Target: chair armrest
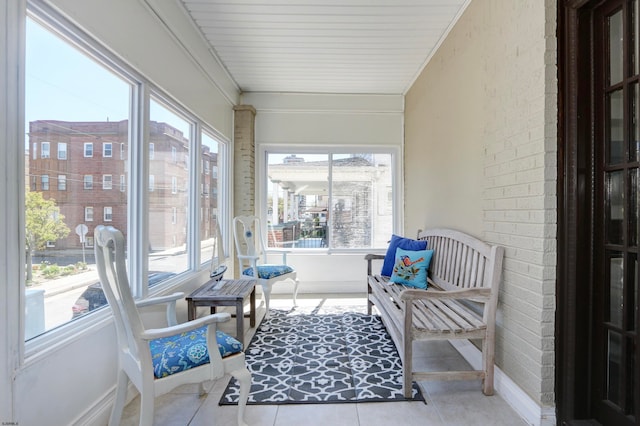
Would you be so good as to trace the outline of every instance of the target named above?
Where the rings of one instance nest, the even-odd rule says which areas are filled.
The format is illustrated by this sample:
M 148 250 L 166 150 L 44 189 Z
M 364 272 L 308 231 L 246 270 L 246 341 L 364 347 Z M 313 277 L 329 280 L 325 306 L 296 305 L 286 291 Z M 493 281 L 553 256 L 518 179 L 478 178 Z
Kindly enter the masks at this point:
M 367 254 L 365 255 L 365 259 L 367 262 L 367 275 L 372 275 L 372 260 L 377 260 L 384 259 L 386 255 L 378 254 Z
M 291 252 L 291 250 L 285 249 L 271 248 L 267 250 L 266 249 L 266 254 L 273 253 L 278 253 L 282 254 L 282 263 L 286 265 L 287 263 L 287 254 Z
M 228 321 L 231 317 L 229 313 L 216 313 L 218 314 L 213 314 L 190 321 L 180 324 L 168 327 L 157 329 L 150 329 L 146 330 L 141 334 L 141 338 L 145 340 L 152 340 L 164 337 L 173 336 L 182 333 L 192 331 L 203 326 Z
M 406 301 L 430 299 L 466 299 L 484 303 L 488 300 L 491 292 L 491 288 L 474 288 L 472 289 L 468 289 L 445 291 L 433 290 L 409 289 L 403 290 L 400 294 L 401 300 Z
M 169 303 L 174 302 L 185 297 L 183 292 L 176 292 L 169 295 L 147 298 L 148 299 L 137 300 L 135 303 L 138 308 L 154 305 L 162 303 Z
M 177 324 L 176 305 L 176 301 L 184 298 L 184 292 L 176 292 L 169 295 L 155 297 L 139 300 L 135 302 L 137 308 L 141 308 L 155 305 L 165 303 L 167 304 L 166 311 L 167 326 L 173 326 Z
M 238 259 L 246 259 L 251 261 L 255 261 L 259 259 L 260 257 L 261 256 L 253 255 L 237 255 Z

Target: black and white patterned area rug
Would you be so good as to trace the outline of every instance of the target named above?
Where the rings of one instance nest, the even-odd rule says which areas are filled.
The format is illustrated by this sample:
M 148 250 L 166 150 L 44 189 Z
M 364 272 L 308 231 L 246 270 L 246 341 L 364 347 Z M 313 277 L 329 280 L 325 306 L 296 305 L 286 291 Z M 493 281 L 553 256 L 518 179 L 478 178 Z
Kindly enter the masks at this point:
M 395 347 L 379 317 L 358 312 L 331 313 L 307 312 L 297 310 L 287 311 L 271 309 L 271 315 L 262 322 L 245 353 L 248 367 L 252 374 L 252 382 L 248 404 L 274 404 L 406 401 L 402 393 L 402 365 Z M 233 377 L 218 404 L 223 405 L 237 404 L 239 387 Z M 419 389 L 414 382 L 412 400 L 425 401 Z

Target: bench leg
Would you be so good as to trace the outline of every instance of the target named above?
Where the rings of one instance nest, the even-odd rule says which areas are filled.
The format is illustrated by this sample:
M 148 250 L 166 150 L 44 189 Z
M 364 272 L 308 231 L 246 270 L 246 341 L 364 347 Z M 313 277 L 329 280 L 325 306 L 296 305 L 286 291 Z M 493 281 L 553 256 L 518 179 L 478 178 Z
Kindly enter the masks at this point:
M 494 344 L 493 340 L 489 338 L 485 338 L 482 344 L 483 350 L 482 350 L 484 377 L 482 384 L 483 388 L 483 393 L 488 396 L 493 395 L 494 393 L 494 361 L 495 359 Z
M 412 395 L 412 343 L 411 339 L 407 339 L 405 334 L 403 337 L 403 350 L 404 356 L 402 357 L 403 369 L 403 394 L 406 399 L 410 399 Z

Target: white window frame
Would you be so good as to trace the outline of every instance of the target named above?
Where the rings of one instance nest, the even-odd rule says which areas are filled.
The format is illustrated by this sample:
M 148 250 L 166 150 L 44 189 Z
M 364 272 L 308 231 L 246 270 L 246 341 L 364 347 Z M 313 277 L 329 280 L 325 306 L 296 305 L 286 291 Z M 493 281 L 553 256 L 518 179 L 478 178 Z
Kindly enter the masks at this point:
M 103 220 L 106 222 L 111 222 L 113 219 L 113 208 L 110 206 L 105 206 L 103 212 Z
M 57 187 L 59 191 L 66 191 L 67 189 L 67 179 L 66 175 L 58 175 L 58 183 Z
M 45 174 L 44 174 L 42 175 L 41 176 L 41 190 L 44 191 L 49 191 L 50 189 L 50 182 L 49 175 Z
M 151 174 L 149 177 L 148 188 L 149 192 L 153 192 L 155 189 L 155 175 Z
M 126 178 L 124 174 L 121 174 L 120 177 L 120 182 L 119 189 L 120 187 L 120 192 L 125 192 L 126 188 Z
M 68 21 L 53 8 L 38 1 L 35 8 L 28 3 L 29 13 L 37 17 L 37 21 L 53 27 L 67 43 L 79 45 L 88 57 L 95 60 L 133 84 L 133 103 L 140 108 L 133 110 L 128 118 L 133 129 L 131 143 L 128 155 L 131 161 L 127 165 L 137 164 L 149 158 L 143 151 L 141 138 L 148 123 L 143 120 L 144 115 L 142 109 L 149 99 L 150 93 L 154 92 L 162 94 L 163 98 L 179 108 L 182 113 L 192 125 L 192 130 L 206 128 L 209 133 L 217 134 L 218 142 L 225 146 L 225 156 L 219 154 L 218 159 L 225 169 L 229 169 L 229 140 L 213 131 L 186 107 L 171 99 L 128 64 L 124 63 L 120 57 L 105 49 L 104 45 L 93 40 Z M 127 242 L 130 247 L 137 247 L 130 255 L 129 273 L 141 287 L 132 288 L 137 297 L 146 297 L 150 292 L 145 285 L 146 261 L 143 254 L 147 246 L 139 242 L 146 241 L 148 234 L 145 216 L 148 211 L 148 205 L 140 203 L 140 193 L 144 191 L 145 176 L 137 169 L 134 174 L 128 168 L 130 193 L 126 196 L 136 202 L 127 204 Z M 198 137 L 192 137 L 190 146 L 189 169 L 188 184 L 189 206 L 185 209 L 188 220 L 188 234 L 192 236 L 188 242 L 189 262 L 188 270 L 179 274 L 179 280 L 184 281 L 209 269 L 207 259 L 200 261 L 200 244 L 193 235 L 198 235 L 198 221 L 195 220 L 199 197 L 197 193 L 199 177 L 197 165 L 201 154 Z M 64 327 L 48 330 L 42 335 L 24 343 L 25 354 L 29 357 L 49 350 L 51 343 L 59 341 L 60 337 L 68 339 L 80 339 L 88 332 L 87 321 L 101 321 L 107 317 L 103 315 L 91 315 L 73 322 L 66 323 Z M 228 214 L 230 193 L 230 179 L 225 179 L 224 199 L 218 200 L 218 219 Z M 179 282 L 173 279 L 165 285 L 155 285 L 151 293 L 158 293 Z M 83 154 L 88 153 L 88 157 L 94 157 L 94 142 L 84 142 L 90 146 L 88 152 L 83 145 Z M 95 206 L 85 206 L 85 213 L 94 222 Z M 93 237 L 86 235 L 86 247 L 93 247 Z M 33 143 L 34 149 L 32 154 L 35 160 L 38 154 L 37 143 Z M 24 323 L 24 311 L 14 319 Z M 15 225 L 24 226 L 18 216 Z M 20 358 L 15 364 L 22 363 L 22 354 L 17 354 Z M 23 185 L 27 179 L 24 175 L 21 179 Z M 93 175 L 91 175 L 91 187 L 93 190 Z M 20 158 L 24 161 L 24 148 Z M 23 264 L 20 273 L 24 276 Z M 76 183 L 79 176 L 71 180 Z M 18 95 L 24 100 L 24 93 Z M 37 177 L 33 176 L 35 185 Z M 229 226 L 222 223 L 223 228 Z M 125 149 L 122 143 L 121 150 Z
M 171 193 L 173 194 L 177 194 L 178 192 L 178 180 L 176 176 L 172 176 L 171 179 Z
M 149 160 L 154 160 L 155 156 L 155 143 L 151 142 L 149 144 Z
M 112 158 L 113 154 L 113 143 L 109 142 L 104 142 L 103 145 L 103 158 Z
M 42 159 L 46 159 L 50 158 L 50 142 L 44 141 L 42 142 L 41 143 L 41 157 Z
M 94 156 L 93 143 L 91 142 L 85 142 L 83 146 L 83 154 L 85 158 L 91 158 Z
M 392 228 L 394 233 L 401 233 L 402 227 L 402 192 L 401 157 L 400 148 L 396 146 L 378 146 L 374 147 L 355 145 L 348 145 L 337 147 L 333 145 L 317 145 L 311 148 L 297 146 L 262 144 L 258 150 L 258 157 L 265 160 L 256 162 L 256 175 L 261 183 L 256 186 L 256 198 L 259 203 L 258 210 L 265 230 L 268 229 L 265 225 L 268 219 L 267 205 L 269 180 L 267 176 L 268 168 L 267 164 L 268 154 L 328 154 L 349 154 L 354 153 L 391 154 L 393 167 L 392 176 L 393 195 L 392 216 Z M 376 249 L 364 247 L 360 248 L 338 248 L 330 247 L 325 251 L 332 252 L 361 252 L 368 253 Z M 329 176 L 328 188 L 331 193 L 331 176 Z M 293 248 L 292 250 L 306 250 Z
M 92 190 L 93 188 L 93 175 L 84 175 L 83 180 L 83 189 L 88 190 Z
M 91 206 L 85 206 L 84 211 L 84 220 L 88 222 L 92 222 L 94 218 L 94 208 Z
M 68 147 L 66 142 L 58 142 L 57 145 L 57 159 L 60 160 L 67 160 L 68 158 Z
M 104 174 L 102 177 L 102 186 L 103 190 L 111 190 L 113 186 L 113 178 L 111 174 Z

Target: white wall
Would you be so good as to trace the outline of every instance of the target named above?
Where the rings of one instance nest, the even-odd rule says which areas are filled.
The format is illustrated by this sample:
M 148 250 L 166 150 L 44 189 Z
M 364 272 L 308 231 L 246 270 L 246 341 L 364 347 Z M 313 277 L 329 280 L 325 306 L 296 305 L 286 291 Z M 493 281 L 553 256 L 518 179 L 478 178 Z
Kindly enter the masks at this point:
M 25 349 L 21 340 L 20 312 L 24 310 L 22 298 L 24 282 L 23 260 L 24 246 L 24 217 L 18 206 L 24 205 L 24 120 L 22 94 L 24 83 L 23 53 L 26 0 L 2 0 L 0 4 L 0 77 L 0 139 L 2 174 L 0 178 L 0 226 L 5 239 L 0 249 L 0 420 L 27 426 L 37 425 L 106 424 L 115 381 L 115 333 L 109 312 L 98 312 L 86 320 L 69 323 L 29 342 Z M 239 98 L 239 92 L 214 60 L 199 35 L 176 9 L 176 2 L 144 0 L 52 0 L 47 3 L 82 27 L 116 55 L 133 65 L 137 70 L 229 139 L 233 136 L 233 106 Z M 174 20 L 174 31 L 189 42 L 188 50 L 164 26 L 163 19 Z M 208 276 L 205 271 L 194 275 L 182 287 L 187 292 Z M 180 309 L 181 319 L 186 318 L 184 302 Z
M 292 150 L 322 145 L 334 147 L 349 146 L 359 146 L 369 150 L 384 147 L 394 148 L 401 158 L 403 139 L 403 95 L 357 95 L 244 93 L 242 97 L 242 104 L 253 106 L 256 110 L 256 183 L 263 182 L 264 164 L 259 163 L 263 150 L 269 146 L 290 146 Z M 366 293 L 366 266 L 363 253 L 347 253 L 333 252 L 316 254 L 304 253 L 287 255 L 287 261 L 299 271 L 300 293 Z M 398 201 L 398 232 L 402 232 L 401 183 L 399 193 L 394 195 Z M 257 208 L 266 205 L 264 187 L 258 186 Z M 290 288 L 286 286 L 274 286 L 274 293 L 289 292 Z M 397 179 L 402 180 L 402 163 L 399 157 Z

